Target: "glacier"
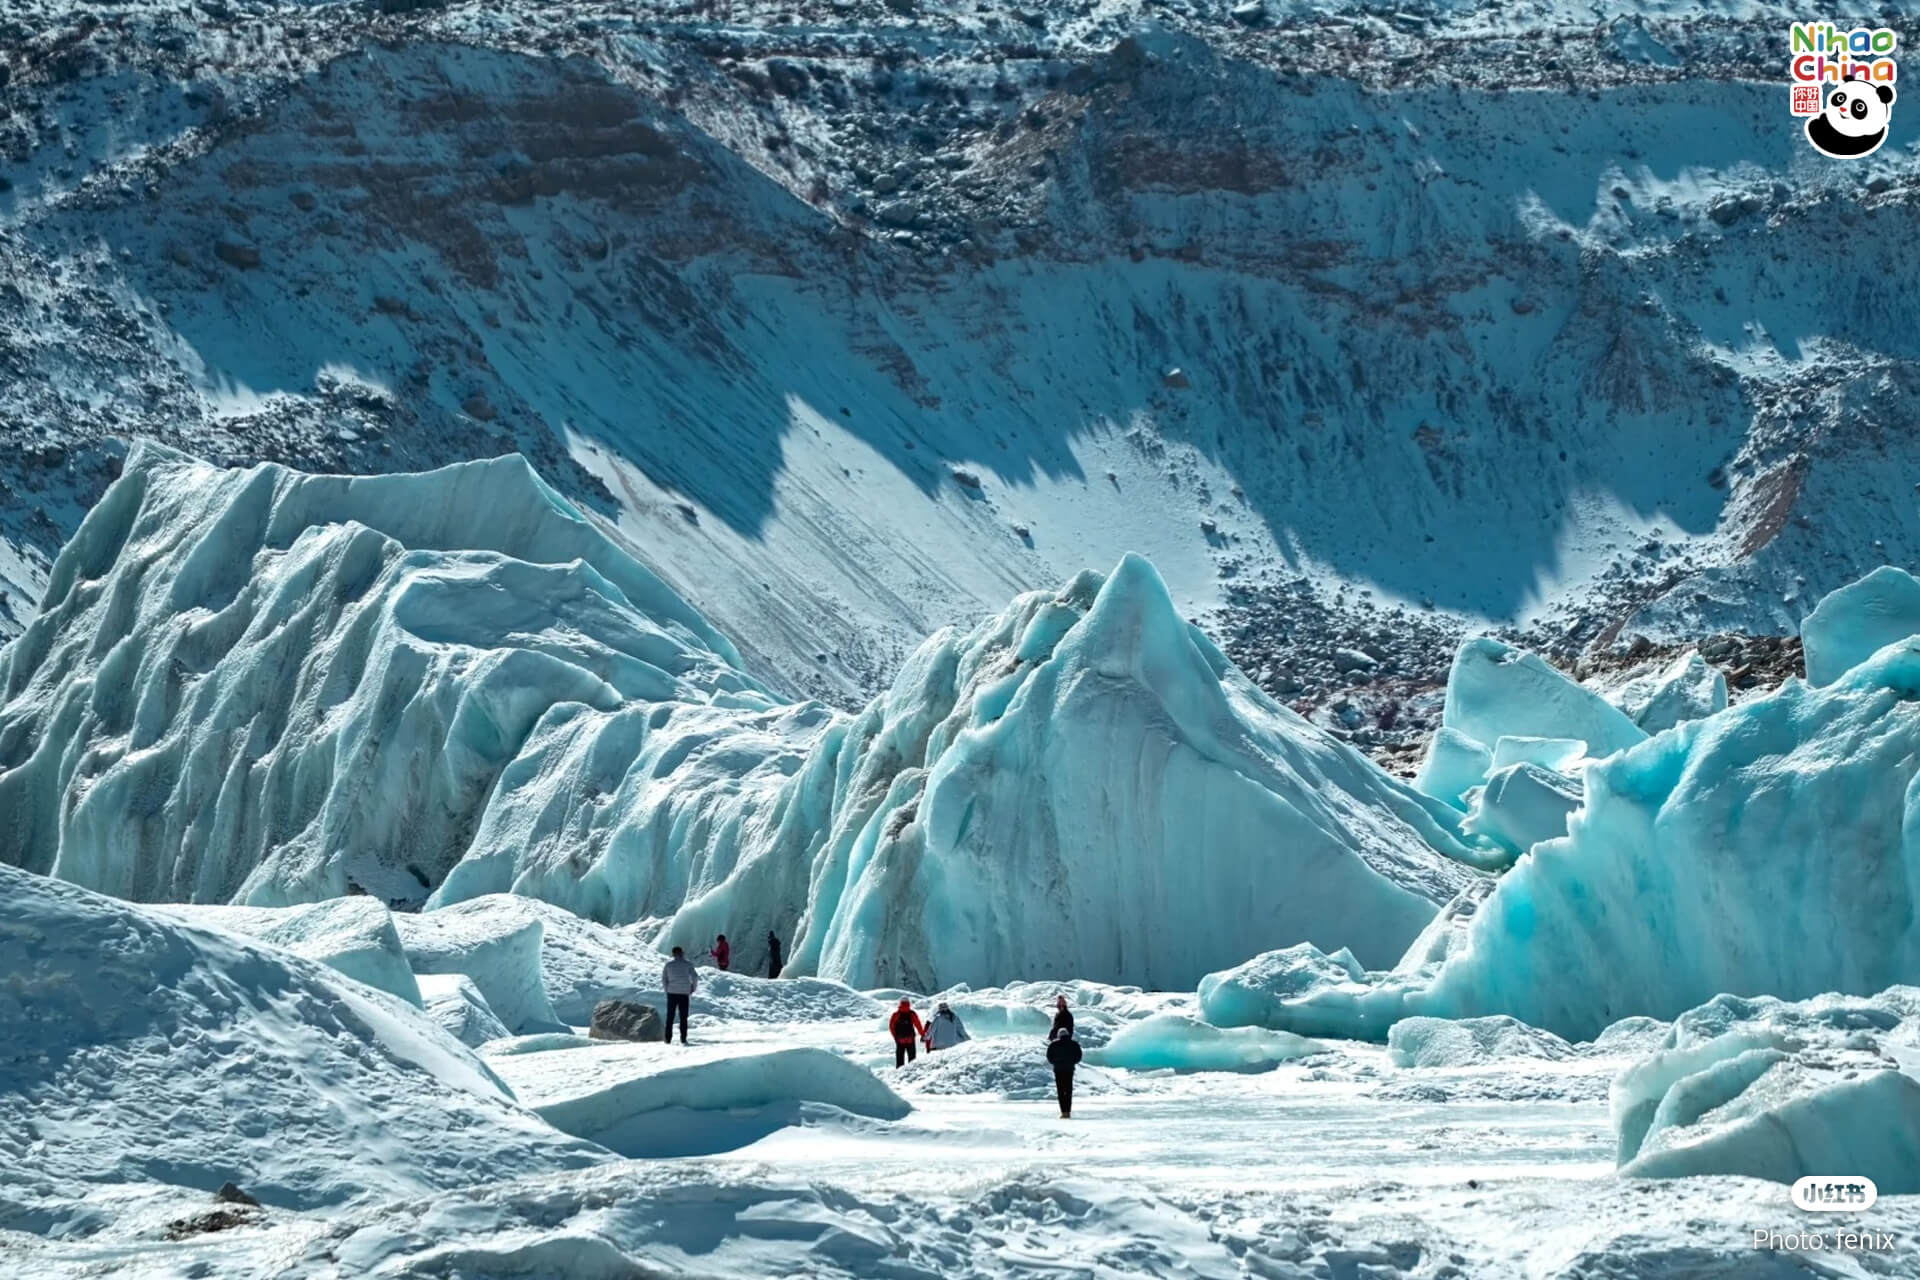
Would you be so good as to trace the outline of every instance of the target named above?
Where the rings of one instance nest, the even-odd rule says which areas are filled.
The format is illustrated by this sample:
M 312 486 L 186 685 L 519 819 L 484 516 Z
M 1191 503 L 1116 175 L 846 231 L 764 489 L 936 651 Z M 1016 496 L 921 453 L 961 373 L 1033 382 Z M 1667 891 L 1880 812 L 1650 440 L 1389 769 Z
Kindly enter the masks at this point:
M 556 497 L 518 457 L 451 467 L 427 476 L 309 477 L 274 465 L 223 471 L 143 443 L 56 562 L 40 614 L 0 656 L 0 808 L 17 816 L 0 831 L 0 860 L 131 899 L 281 905 L 361 892 L 417 904 L 450 868 L 489 789 L 537 718 L 557 700 L 611 708 L 631 699 L 767 701 L 735 664 L 732 648 L 657 579 Z
M 1583 766 L 1584 806 L 1570 813 L 1567 835 L 1532 845 L 1453 934 L 1444 950 L 1386 972 L 1328 960 L 1311 947 L 1275 952 L 1203 979 L 1199 994 L 1207 1017 L 1222 1025 L 1261 1025 L 1305 1034 L 1380 1037 L 1400 1018 L 1508 1015 L 1571 1040 L 1587 1040 L 1629 1014 L 1670 1018 L 1724 993 L 1800 999 L 1827 993 L 1867 995 L 1920 977 L 1920 640 L 1912 637 L 1881 650 L 1824 688 L 1796 681 Z
M 754 970 L 768 929 L 789 940 L 787 972 L 921 990 L 1040 977 L 1085 977 L 1171 989 L 1259 951 L 1304 940 L 1389 964 L 1457 892 L 1504 859 L 1462 836 L 1458 812 L 1398 782 L 1257 690 L 1176 607 L 1155 570 L 1138 556 L 1016 601 L 973 628 L 940 630 L 911 655 L 887 692 L 857 715 L 778 699 L 741 668 L 737 651 L 655 575 L 512 456 L 415 475 L 315 477 L 270 464 L 230 471 L 143 443 L 55 564 L 42 613 L 0 656 L 0 806 L 18 817 L 0 832 L 0 860 L 135 900 L 283 907 L 362 892 L 400 907 L 401 932 L 422 935 L 459 903 L 505 893 L 546 900 L 600 925 L 635 925 L 638 944 L 702 951 L 718 932 L 733 935 L 739 967 Z M 499 987 L 528 962 L 424 961 L 416 935 L 405 939 L 417 972 L 464 972 L 510 1029 L 550 1029 L 553 1011 Z

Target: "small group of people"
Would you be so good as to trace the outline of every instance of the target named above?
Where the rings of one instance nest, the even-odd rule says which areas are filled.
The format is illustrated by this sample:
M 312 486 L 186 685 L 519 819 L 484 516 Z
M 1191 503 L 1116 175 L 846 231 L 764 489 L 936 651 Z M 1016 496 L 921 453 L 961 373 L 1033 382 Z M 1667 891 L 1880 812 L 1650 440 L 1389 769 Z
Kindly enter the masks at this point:
M 662 988 L 666 997 L 666 1012 L 664 1020 L 664 1042 L 672 1043 L 674 1022 L 678 1018 L 681 1044 L 686 1045 L 691 996 L 699 988 L 697 970 L 680 946 L 674 946 L 662 972 Z M 725 972 L 730 969 L 731 949 L 725 934 L 719 934 L 707 953 L 718 970 Z M 768 979 L 778 978 L 782 967 L 782 944 L 775 932 L 768 930 Z
M 715 968 L 723 972 L 730 971 L 731 947 L 726 936 L 723 932 L 717 936 L 715 942 L 706 954 L 712 959 Z M 770 979 L 778 978 L 782 965 L 782 945 L 780 939 L 772 929 L 767 934 L 768 963 L 766 976 Z
M 896 1069 L 916 1060 L 916 1043 L 924 1043 L 930 1052 L 950 1048 L 971 1038 L 958 1016 L 945 1001 L 939 1002 L 931 1021 L 923 1023 L 908 998 L 903 997 L 887 1023 L 896 1047 Z
M 930 1052 L 948 1048 L 970 1039 L 960 1019 L 947 1002 L 938 1002 L 933 1018 L 923 1023 L 908 997 L 902 997 L 886 1024 L 895 1044 L 896 1070 L 916 1061 L 917 1045 L 923 1043 Z M 1057 1099 L 1063 1120 L 1071 1118 L 1074 1072 L 1083 1056 L 1081 1047 L 1074 1035 L 1074 1021 L 1066 996 L 1057 996 L 1054 1015 L 1047 1042 L 1046 1056 L 1055 1078 Z
M 948 1049 L 971 1039 L 958 1015 L 945 1000 L 938 1002 L 932 1018 L 923 1022 L 908 997 L 902 997 L 886 1023 L 895 1047 L 896 1070 L 916 1061 L 918 1048 L 923 1043 L 929 1053 Z M 1057 996 L 1045 1053 L 1054 1075 L 1061 1118 L 1071 1118 L 1074 1071 L 1082 1058 L 1082 1049 L 1074 1035 L 1074 1019 L 1065 995 Z M 680 946 L 674 946 L 662 972 L 662 987 L 666 996 L 664 1041 L 671 1044 L 676 1017 L 682 1045 L 686 1045 L 691 999 L 699 984 L 697 970 Z M 721 972 L 729 971 L 731 949 L 725 934 L 719 934 L 707 953 Z M 781 942 L 774 932 L 768 930 L 768 978 L 778 978 L 782 966 Z

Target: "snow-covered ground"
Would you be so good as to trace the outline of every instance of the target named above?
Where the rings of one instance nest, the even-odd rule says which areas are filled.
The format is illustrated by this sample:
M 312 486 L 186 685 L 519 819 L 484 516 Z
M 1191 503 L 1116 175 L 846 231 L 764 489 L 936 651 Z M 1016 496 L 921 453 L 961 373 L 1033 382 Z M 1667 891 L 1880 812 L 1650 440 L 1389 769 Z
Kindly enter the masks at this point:
M 724 1155 L 603 1166 L 324 1215 L 274 1211 L 238 1227 L 172 1244 L 137 1237 L 185 1210 L 180 1199 L 149 1205 L 103 1240 L 0 1237 L 19 1263 L 37 1275 L 214 1276 L 615 1276 L 630 1275 L 1395 1277 L 1905 1275 L 1920 1267 L 1920 1197 L 1890 1198 L 1848 1224 L 1896 1236 L 1893 1250 L 1784 1255 L 1754 1249 L 1752 1232 L 1810 1227 L 1779 1184 L 1721 1177 L 1656 1183 L 1616 1177 L 1605 1090 L 1619 1059 L 1496 1059 L 1457 1069 L 1395 1069 L 1382 1049 L 1343 1043 L 1311 1061 L 1259 1074 L 1129 1073 L 1082 1067 L 1073 1120 L 1056 1116 L 1036 1035 L 967 1044 L 1038 1065 L 1039 1095 L 919 1091 L 939 1058 L 896 1072 L 876 1021 L 720 1024 L 697 1016 L 693 1034 L 707 1054 L 823 1046 L 844 1049 L 913 1102 L 906 1119 L 876 1122 L 824 1108 Z M 752 1132 L 724 1112 L 683 1116 L 685 1140 Z M 556 1061 L 610 1051 L 588 1047 L 540 1054 Z M 634 1051 L 673 1059 L 682 1049 L 641 1045 Z
M 205 912 L 192 924 L 9 869 L 0 1020 L 15 1047 L 0 1061 L 10 1160 L 0 1172 L 0 1252 L 12 1274 L 54 1277 L 994 1276 L 1443 1277 L 1907 1276 L 1920 1266 L 1920 1197 L 1904 1187 L 1920 1135 L 1920 991 L 1794 1004 L 1719 999 L 1668 1024 L 1632 1018 L 1579 1045 L 1506 1019 L 1404 1021 L 1387 1044 L 1290 1042 L 1287 1053 L 1230 1070 L 1114 1066 L 1129 1037 L 1157 1040 L 1172 1059 L 1215 1051 L 1220 1033 L 1191 1022 L 1192 996 L 1060 983 L 944 993 L 974 1038 L 896 1070 L 883 1018 L 896 993 L 702 971 L 688 1045 L 605 1043 L 559 1032 L 493 1041 L 473 1056 L 409 1006 L 300 956 L 221 932 Z M 1762 1247 L 1754 1233 L 1832 1232 L 1834 1222 L 1792 1207 L 1786 1183 L 1803 1165 L 1767 1137 L 1776 1116 L 1817 1161 L 1880 1153 L 1876 1174 L 1890 1194 L 1842 1224 L 1874 1244 Z M 582 924 L 536 961 L 549 1000 L 563 1006 L 589 968 L 610 993 L 657 1001 L 624 935 Z M 1071 999 L 1085 1045 L 1072 1120 L 1058 1118 L 1042 1042 L 1056 992 Z M 1693 1176 L 1655 1180 L 1615 1172 L 1631 1156 L 1689 1162 Z M 502 961 L 478 945 L 434 953 L 485 977 Z M 1770 1178 L 1712 1176 L 1715 1169 L 1756 1158 Z M 1848 1102 L 1864 1084 L 1881 1096 L 1869 1115 Z

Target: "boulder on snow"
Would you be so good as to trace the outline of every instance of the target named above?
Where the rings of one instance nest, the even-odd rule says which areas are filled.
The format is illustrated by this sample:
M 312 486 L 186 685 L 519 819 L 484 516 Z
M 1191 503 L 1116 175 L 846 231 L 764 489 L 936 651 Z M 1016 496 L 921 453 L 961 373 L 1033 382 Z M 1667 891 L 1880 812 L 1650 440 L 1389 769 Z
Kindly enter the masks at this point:
M 1827 594 L 1801 625 L 1807 682 L 1817 686 L 1829 685 L 1885 647 L 1920 633 L 1920 580 L 1898 567 L 1882 566 L 1856 582 Z
M 662 1021 L 660 1013 L 649 1005 L 624 1000 L 606 999 L 598 1002 L 594 1007 L 589 1027 L 589 1037 L 598 1040 L 657 1041 L 662 1040 Z
M 1345 673 L 1374 671 L 1380 663 L 1370 654 L 1358 649 L 1350 648 L 1337 648 L 1333 655 L 1333 664 L 1336 670 Z
M 259 268 L 262 260 L 259 249 L 252 244 L 224 238 L 217 241 L 214 247 L 215 256 L 221 261 L 238 269 L 249 270 Z

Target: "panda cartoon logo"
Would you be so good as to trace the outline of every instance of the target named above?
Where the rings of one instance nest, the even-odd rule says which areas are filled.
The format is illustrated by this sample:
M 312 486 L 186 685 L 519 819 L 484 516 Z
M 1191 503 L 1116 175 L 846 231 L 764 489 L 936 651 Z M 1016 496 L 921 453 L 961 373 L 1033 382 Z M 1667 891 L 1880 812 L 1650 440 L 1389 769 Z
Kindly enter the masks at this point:
M 1859 158 L 1869 155 L 1880 147 L 1887 135 L 1895 91 L 1891 84 L 1873 84 L 1860 80 L 1848 80 L 1831 90 L 1820 114 L 1810 117 L 1805 127 L 1810 144 L 1823 154 L 1835 158 Z

